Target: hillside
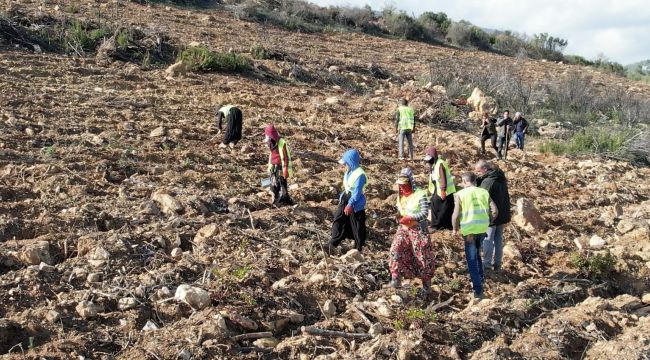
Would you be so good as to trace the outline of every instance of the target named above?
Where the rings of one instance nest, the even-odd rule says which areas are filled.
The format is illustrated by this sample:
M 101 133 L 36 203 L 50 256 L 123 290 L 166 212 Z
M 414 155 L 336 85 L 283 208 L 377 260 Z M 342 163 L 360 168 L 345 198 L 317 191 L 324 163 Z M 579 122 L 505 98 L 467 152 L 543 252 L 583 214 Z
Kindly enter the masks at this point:
M 446 231 L 431 235 L 436 255 L 436 276 L 430 298 L 416 298 L 413 281 L 398 290 L 388 289 L 388 252 L 396 227 L 394 179 L 402 166 L 413 166 L 420 185 L 425 181 L 422 163 L 397 161 L 391 118 L 397 99 L 406 95 L 417 109 L 438 113 L 453 100 L 421 83 L 432 62 L 491 72 L 508 64 L 528 79 L 553 80 L 572 72 L 590 75 L 603 91 L 621 91 L 650 99 L 650 86 L 577 66 L 512 58 L 358 34 L 302 34 L 235 20 L 225 13 L 125 2 L 19 1 L 0 0 L 0 9 L 23 19 L 56 19 L 74 16 L 61 10 L 76 3 L 74 17 L 95 22 L 100 8 L 103 20 L 148 33 L 163 34 L 179 50 L 195 41 L 215 50 L 248 53 L 258 45 L 278 52 L 283 59 L 253 60 L 253 70 L 246 74 L 195 73 L 168 78 L 163 64 L 145 67 L 138 63 L 29 51 L 4 43 L 0 51 L 0 319 L 0 352 L 5 358 L 176 359 L 242 358 L 297 359 L 530 359 L 642 359 L 650 355 L 650 201 L 649 168 L 601 158 L 574 159 L 513 150 L 509 161 L 497 164 L 507 173 L 515 215 L 521 212 L 516 203 L 526 197 L 539 211 L 543 220 L 530 225 L 518 220 L 507 226 L 504 272 L 487 280 L 487 300 L 473 301 L 461 242 Z M 324 253 L 342 174 L 336 160 L 349 147 L 360 149 L 370 181 L 368 189 L 368 245 L 361 257 L 345 256 L 351 241 L 334 257 Z M 475 126 L 461 108 L 456 120 L 418 127 L 416 153 L 434 143 L 446 155 L 456 176 L 481 160 Z M 258 183 L 265 175 L 267 151 L 262 143 L 264 126 L 272 121 L 287 139 L 295 157 L 296 177 L 289 181 L 296 206 L 273 209 L 269 204 L 270 196 Z M 244 112 L 244 139 L 233 149 L 221 149 L 214 123 L 214 106 L 227 103 L 238 104 Z M 177 288 L 186 283 L 208 291 L 210 304 L 197 311 L 173 298 Z M 321 337 L 301 333 L 304 326 L 360 334 L 359 338 Z M 328 299 L 336 305 L 334 316 L 325 316 L 322 308 Z M 607 244 L 597 250 L 589 245 L 591 237 L 600 236 Z M 260 342 L 240 334 L 268 332 Z

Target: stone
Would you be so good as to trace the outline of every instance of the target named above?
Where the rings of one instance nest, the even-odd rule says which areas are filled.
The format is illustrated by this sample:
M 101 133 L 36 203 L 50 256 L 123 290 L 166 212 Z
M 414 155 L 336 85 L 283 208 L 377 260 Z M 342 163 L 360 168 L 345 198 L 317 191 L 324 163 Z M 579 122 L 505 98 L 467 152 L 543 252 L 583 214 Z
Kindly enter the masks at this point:
M 110 257 L 110 253 L 105 249 L 101 246 L 99 246 L 95 248 L 93 252 L 89 254 L 89 259 L 88 261 L 92 266 L 97 267 L 101 267 L 105 265 L 109 261 Z
M 636 224 L 635 223 L 631 221 L 626 219 L 622 219 L 618 224 L 616 228 L 618 232 L 622 235 L 626 234 L 633 230 L 636 226 Z
M 353 263 L 357 263 L 365 261 L 364 260 L 364 258 L 362 254 L 356 249 L 351 249 L 344 255 L 340 257 L 341 260 L 345 262 L 353 264 Z
M 316 284 L 323 283 L 326 279 L 325 275 L 319 273 L 315 273 L 317 274 L 313 274 L 309 279 L 309 282 L 312 283 Z
M 544 231 L 546 227 L 546 223 L 534 205 L 533 202 L 526 198 L 518 198 L 516 205 L 516 213 L 513 219 L 518 226 L 529 232 L 535 233 Z
M 402 297 L 399 297 L 401 296 L 395 294 L 391 296 L 391 301 L 396 304 L 401 304 L 403 301 Z
M 41 262 L 39 265 L 39 270 L 45 272 L 52 272 L 56 271 L 56 267 L 55 267 L 44 262 Z
M 57 323 L 60 319 L 60 313 L 54 310 L 49 310 L 45 315 L 45 320 L 49 322 L 50 323 Z
M 642 302 L 646 304 L 650 304 L 650 293 L 645 293 L 642 297 Z
M 132 309 L 136 307 L 137 307 L 138 303 L 136 299 L 132 297 L 126 297 L 118 300 L 118 309 L 123 311 Z
M 212 223 L 207 225 L 206 225 L 199 229 L 194 238 L 194 242 L 196 243 L 200 243 L 204 242 L 209 239 L 213 236 L 218 232 L 218 227 L 216 223 Z
M 432 87 L 432 90 L 438 93 L 445 95 L 447 94 L 446 88 L 444 86 L 440 85 L 436 85 Z
M 165 127 L 161 126 L 159 126 L 151 131 L 149 135 L 150 138 L 158 137 L 162 137 L 166 135 L 167 131 Z
M 175 215 L 181 213 L 184 209 L 183 205 L 179 201 L 169 194 L 160 190 L 153 193 L 151 199 L 159 204 L 164 214 L 171 215 Z
M 210 305 L 210 297 L 208 292 L 200 288 L 196 287 L 186 284 L 181 284 L 176 290 L 174 297 L 177 300 L 185 303 L 194 309 L 199 310 L 204 308 Z
M 340 72 L 340 68 L 337 66 L 333 65 L 328 68 L 328 71 L 332 73 L 336 72 Z
M 337 311 L 336 307 L 332 300 L 327 300 L 324 304 L 322 310 L 324 316 L 328 318 L 331 317 L 335 316 Z
M 177 356 L 177 359 L 187 360 L 191 360 L 192 358 L 192 354 L 189 350 L 185 349 L 184 349 L 180 351 Z
M 96 317 L 100 311 L 100 308 L 92 302 L 88 301 L 80 301 L 75 308 L 76 312 L 84 319 L 91 319 Z
M 49 245 L 49 241 L 38 241 L 28 245 L 21 249 L 18 253 L 18 259 L 26 265 L 38 265 L 42 262 L 48 264 L 52 264 L 54 263 L 50 253 Z
M 176 258 L 177 259 L 181 257 L 182 257 L 183 253 L 182 249 L 181 249 L 177 247 L 172 250 L 170 255 L 171 255 L 172 258 Z
M 261 348 L 274 348 L 278 345 L 279 341 L 275 338 L 273 337 L 269 337 L 267 338 L 261 338 L 254 341 L 253 344 L 254 345 Z
M 102 281 L 102 275 L 104 274 L 97 272 L 93 272 L 95 273 L 89 273 L 86 279 L 87 282 L 90 283 L 97 283 Z
M 172 295 L 171 290 L 167 287 L 166 286 L 161 288 L 156 291 L 156 297 L 159 299 L 166 299 L 171 297 Z
M 504 256 L 508 258 L 521 260 L 522 259 L 522 255 L 520 251 L 517 248 L 510 244 L 508 244 L 503 247 L 503 252 Z
M 189 67 L 186 63 L 182 61 L 179 61 L 174 64 L 168 67 L 165 71 L 166 77 L 169 78 L 173 78 L 186 75 L 189 69 Z
M 325 100 L 325 102 L 326 104 L 331 105 L 336 105 L 340 103 L 340 99 L 337 97 L 330 97 Z
M 142 331 L 152 331 L 157 330 L 159 329 L 158 325 L 151 320 L 148 320 L 144 326 L 143 325 Z
M 251 331 L 258 331 L 258 324 L 253 320 L 249 318 L 233 312 L 221 312 L 221 314 L 240 327 L 246 330 Z
M 491 97 L 487 96 L 477 87 L 475 87 L 471 95 L 467 100 L 467 104 L 473 108 L 475 114 L 472 118 L 479 121 L 481 114 L 486 112 L 492 115 L 496 115 L 498 108 L 497 103 L 495 99 Z
M 376 323 L 372 325 L 371 325 L 368 331 L 368 332 L 371 336 L 376 337 L 382 335 L 384 331 L 384 329 L 381 323 Z
M 604 239 L 597 235 L 595 235 L 591 237 L 589 241 L 589 246 L 593 249 L 600 249 L 606 245 L 606 241 Z
M 304 322 L 305 316 L 302 314 L 296 312 L 290 311 L 285 314 L 292 323 L 294 323 L 299 324 Z

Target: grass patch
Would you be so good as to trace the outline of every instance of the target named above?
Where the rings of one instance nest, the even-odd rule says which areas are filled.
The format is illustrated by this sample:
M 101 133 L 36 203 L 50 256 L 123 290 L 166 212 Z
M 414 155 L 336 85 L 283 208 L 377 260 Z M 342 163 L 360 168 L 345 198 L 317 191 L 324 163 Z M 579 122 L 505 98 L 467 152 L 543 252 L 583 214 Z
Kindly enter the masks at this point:
M 624 150 L 628 140 L 632 134 L 625 130 L 614 130 L 610 128 L 588 128 L 576 134 L 568 140 L 563 142 L 557 141 L 546 141 L 539 145 L 539 151 L 546 153 L 552 153 L 556 155 L 570 155 L 593 154 L 607 154 L 605 153 L 615 154 Z
M 202 72 L 244 72 L 250 70 L 251 66 L 251 61 L 247 57 L 233 53 L 227 53 L 210 51 L 207 47 L 202 46 L 198 47 L 192 47 L 188 48 L 181 53 L 178 60 L 181 60 L 188 64 L 192 70 Z
M 574 253 L 571 258 L 571 264 L 585 274 L 593 278 L 600 278 L 614 271 L 616 260 L 614 256 L 608 252 L 604 254 L 585 255 L 578 253 Z

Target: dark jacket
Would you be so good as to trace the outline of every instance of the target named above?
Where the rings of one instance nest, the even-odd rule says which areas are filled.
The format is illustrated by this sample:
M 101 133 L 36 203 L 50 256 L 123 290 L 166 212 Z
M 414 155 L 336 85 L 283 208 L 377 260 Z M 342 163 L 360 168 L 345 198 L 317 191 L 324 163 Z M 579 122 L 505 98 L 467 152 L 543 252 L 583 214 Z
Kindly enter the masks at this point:
M 491 198 L 497 206 L 498 212 L 498 216 L 491 222 L 490 226 L 500 225 L 509 223 L 511 219 L 510 200 L 508 189 L 507 180 L 503 171 L 499 169 L 495 169 L 490 171 L 477 179 L 477 183 L 481 188 L 486 189 L 489 193 Z

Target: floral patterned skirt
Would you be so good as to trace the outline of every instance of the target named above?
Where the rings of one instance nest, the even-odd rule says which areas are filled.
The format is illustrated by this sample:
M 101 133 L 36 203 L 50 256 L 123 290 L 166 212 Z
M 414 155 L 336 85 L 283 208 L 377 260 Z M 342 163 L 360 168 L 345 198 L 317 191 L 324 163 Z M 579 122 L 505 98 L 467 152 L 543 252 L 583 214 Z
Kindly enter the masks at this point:
M 434 255 L 431 243 L 428 237 L 422 232 L 418 226 L 411 228 L 407 228 L 400 226 L 393 241 L 390 251 L 389 267 L 392 277 L 411 278 L 419 278 L 424 282 L 428 282 L 433 277 L 434 271 Z

